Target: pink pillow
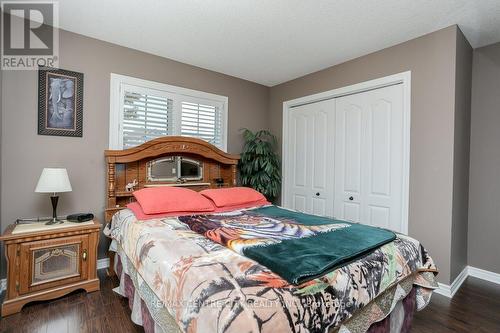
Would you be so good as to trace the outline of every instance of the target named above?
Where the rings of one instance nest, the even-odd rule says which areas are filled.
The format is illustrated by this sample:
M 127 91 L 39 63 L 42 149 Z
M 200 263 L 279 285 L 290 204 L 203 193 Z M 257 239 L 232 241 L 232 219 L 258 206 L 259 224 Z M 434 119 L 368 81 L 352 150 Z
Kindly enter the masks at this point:
M 212 200 L 216 207 L 236 206 L 265 201 L 267 202 L 266 198 L 262 194 L 255 190 L 251 188 L 245 187 L 235 187 L 231 188 L 211 189 L 201 191 L 200 194 Z
M 214 211 L 215 208 L 210 200 L 199 194 L 199 193 L 189 189 L 178 187 L 156 187 L 152 188 L 144 188 L 134 192 L 133 195 L 142 208 L 145 214 L 155 214 L 177 212 L 207 212 Z
M 134 202 L 127 204 L 127 208 L 131 210 L 134 214 L 138 220 L 145 220 L 162 218 L 169 217 L 174 217 L 190 215 L 196 215 L 205 214 L 205 212 L 173 212 L 153 214 L 146 214 L 143 210 L 141 206 L 138 202 Z M 208 214 L 213 212 L 206 212 Z
M 174 212 L 154 214 L 145 214 L 141 206 L 138 202 L 134 202 L 127 204 L 127 208 L 133 212 L 137 219 L 141 221 L 169 217 L 173 217 L 194 215 L 198 215 L 220 213 L 229 212 L 231 211 L 268 205 L 271 204 L 266 200 L 258 202 L 243 204 L 244 205 L 229 206 L 218 208 L 213 212 Z
M 259 207 L 264 206 L 272 204 L 265 199 L 259 201 L 246 203 L 237 205 L 228 206 L 220 207 L 216 207 L 215 212 L 216 213 L 229 212 L 235 210 L 239 210 L 251 208 L 255 207 Z

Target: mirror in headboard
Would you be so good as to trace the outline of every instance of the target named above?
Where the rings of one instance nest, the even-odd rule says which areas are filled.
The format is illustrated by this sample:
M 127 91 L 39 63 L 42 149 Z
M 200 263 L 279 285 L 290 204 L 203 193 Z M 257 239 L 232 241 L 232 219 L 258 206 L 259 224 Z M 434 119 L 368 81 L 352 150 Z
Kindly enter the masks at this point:
M 107 166 L 107 190 L 106 221 L 110 220 L 113 214 L 126 206 L 129 202 L 134 200 L 132 191 L 146 187 L 167 186 L 179 186 L 188 187 L 193 190 L 198 191 L 209 188 L 226 187 L 236 186 L 236 167 L 240 156 L 226 153 L 214 146 L 202 140 L 196 138 L 177 136 L 166 136 L 149 141 L 137 147 L 121 150 L 106 150 L 105 154 Z
M 183 180 L 201 180 L 203 177 L 203 162 L 188 158 L 178 157 L 180 168 L 179 166 L 180 173 L 179 178 Z
M 179 156 L 170 156 L 156 159 L 147 162 L 147 181 L 150 182 L 186 181 L 195 180 L 203 180 L 203 162 L 195 159 Z
M 178 179 L 177 174 L 177 162 L 176 157 L 164 157 L 147 162 L 147 182 L 164 181 L 175 181 Z

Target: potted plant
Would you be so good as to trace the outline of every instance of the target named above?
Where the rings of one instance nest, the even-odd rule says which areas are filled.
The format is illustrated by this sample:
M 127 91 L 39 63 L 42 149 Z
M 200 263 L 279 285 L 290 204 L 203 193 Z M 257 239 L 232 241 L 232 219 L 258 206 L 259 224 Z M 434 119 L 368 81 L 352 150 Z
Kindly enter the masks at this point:
M 267 199 L 271 201 L 277 197 L 280 191 L 281 179 L 280 164 L 278 156 L 275 151 L 277 140 L 275 136 L 266 130 L 261 130 L 254 133 L 250 130 L 245 128 L 242 133 L 245 142 L 239 163 L 240 176 L 241 182 L 243 186 L 251 187 L 264 195 Z

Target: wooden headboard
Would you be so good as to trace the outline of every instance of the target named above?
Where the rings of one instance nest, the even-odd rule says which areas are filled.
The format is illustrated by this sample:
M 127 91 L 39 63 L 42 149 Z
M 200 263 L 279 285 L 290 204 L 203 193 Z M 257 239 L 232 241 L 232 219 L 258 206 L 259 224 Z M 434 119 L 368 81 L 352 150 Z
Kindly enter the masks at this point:
M 105 155 L 107 166 L 107 195 L 105 215 L 106 221 L 110 221 L 114 213 L 123 208 L 134 199 L 131 191 L 126 190 L 127 185 L 137 180 L 137 185 L 132 189 L 136 190 L 144 187 L 153 186 L 148 180 L 147 169 L 148 162 L 162 157 L 177 156 L 194 159 L 202 163 L 203 174 L 199 180 L 187 181 L 180 183 L 175 181 L 155 182 L 154 186 L 183 186 L 198 191 L 209 188 L 236 186 L 236 175 L 239 156 L 226 153 L 214 146 L 200 139 L 180 136 L 167 136 L 152 140 L 133 148 L 121 150 L 106 150 Z

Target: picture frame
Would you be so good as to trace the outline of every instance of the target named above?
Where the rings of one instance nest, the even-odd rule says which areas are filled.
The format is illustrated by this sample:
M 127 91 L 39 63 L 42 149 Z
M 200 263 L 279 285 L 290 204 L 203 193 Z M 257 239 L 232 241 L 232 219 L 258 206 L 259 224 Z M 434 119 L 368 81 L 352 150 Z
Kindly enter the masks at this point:
M 83 137 L 83 91 L 84 77 L 83 73 L 54 68 L 44 67 L 40 67 L 38 78 L 38 135 L 45 135 L 58 136 Z

